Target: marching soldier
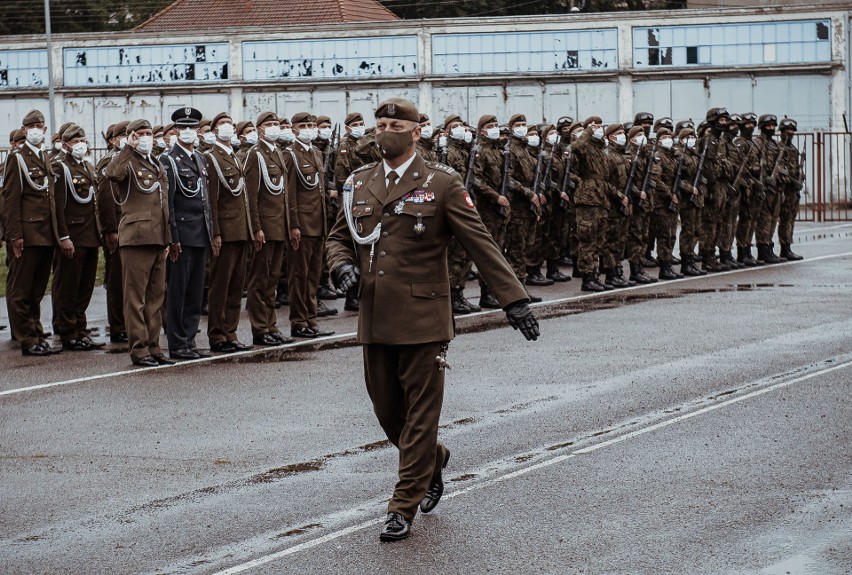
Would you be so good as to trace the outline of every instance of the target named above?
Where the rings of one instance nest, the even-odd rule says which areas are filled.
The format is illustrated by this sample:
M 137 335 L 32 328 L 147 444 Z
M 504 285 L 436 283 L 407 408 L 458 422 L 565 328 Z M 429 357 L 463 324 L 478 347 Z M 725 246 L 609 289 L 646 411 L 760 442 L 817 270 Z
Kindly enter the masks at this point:
M 273 111 L 260 113 L 256 122 L 260 140 L 248 153 L 245 163 L 246 190 L 248 194 L 252 217 L 251 227 L 254 231 L 254 247 L 256 252 L 253 257 L 248 285 L 248 297 L 247 306 L 252 329 L 254 345 L 275 346 L 292 342 L 292 338 L 282 335 L 277 325 L 275 297 L 287 248 L 289 221 L 287 206 L 286 168 L 283 155 L 277 145 L 281 130 L 279 119 Z
M 43 114 L 37 110 L 32 110 L 23 118 L 21 130 L 27 140 L 21 148 L 10 153 L 4 169 L 4 188 L 5 234 L 9 251 L 9 269 L 7 281 L 7 299 L 8 315 L 13 335 L 21 344 L 22 356 L 44 356 L 59 352 L 62 348 L 52 348 L 47 341 L 40 319 L 40 305 L 46 291 L 56 245 L 66 259 L 74 256 L 74 246 L 70 239 L 63 215 L 57 209 L 53 177 L 47 155 L 41 148 L 45 135 L 45 122 Z
M 206 263 L 212 239 L 213 228 L 209 194 L 207 188 L 207 172 L 205 159 L 195 147 L 192 135 L 199 126 L 202 115 L 200 111 L 190 107 L 177 109 L 170 118 L 179 129 L 179 141 L 162 160 L 168 183 L 169 220 L 171 239 L 170 258 L 166 301 L 167 307 L 166 327 L 170 357 L 177 360 L 192 360 L 207 356 L 198 350 L 195 338 L 201 318 Z M 213 131 L 204 133 L 215 137 Z
M 763 114 L 758 121 L 758 127 L 761 133 L 755 139 L 759 154 L 760 185 L 757 192 L 762 198 L 755 225 L 755 237 L 757 248 L 757 259 L 759 263 L 776 264 L 782 261 L 773 251 L 773 238 L 780 213 L 780 205 L 781 201 L 778 180 L 778 172 L 782 157 L 780 145 L 773 139 L 777 128 L 777 117 L 772 114 Z
M 334 332 L 319 328 L 317 321 L 317 296 L 323 264 L 322 260 L 324 244 L 327 231 L 324 175 L 322 156 L 312 143 L 317 137 L 316 117 L 306 112 L 301 112 L 293 116 L 291 120 L 297 140 L 285 153 L 286 192 L 288 207 L 288 217 L 289 241 L 287 253 L 287 281 L 289 293 L 289 313 L 291 337 L 312 338 L 329 335 Z
M 781 140 L 779 144 L 780 153 L 784 154 L 782 161 L 784 166 L 780 183 L 781 193 L 778 233 L 780 248 L 780 257 L 789 261 L 797 261 L 804 258 L 792 251 L 793 233 L 801 195 L 803 176 L 800 165 L 800 153 L 792 141 L 797 128 L 797 121 L 786 117 L 780 121 Z
M 538 338 L 538 325 L 528 305 L 525 290 L 515 277 L 483 225 L 458 175 L 451 168 L 425 161 L 414 150 L 420 134 L 419 115 L 412 103 L 398 98 L 383 102 L 376 111 L 378 137 L 383 163 L 369 165 L 351 175 L 345 183 L 343 209 L 329 237 L 329 266 L 342 287 L 361 284 L 361 308 L 357 339 L 364 347 L 365 380 L 376 415 L 389 440 L 399 449 L 399 479 L 388 506 L 388 515 L 379 540 L 396 541 L 409 537 L 411 523 L 418 509 L 425 513 L 434 509 L 443 494 L 442 472 L 451 453 L 437 438 L 443 392 L 446 349 L 454 334 L 449 292 L 446 252 L 450 237 L 455 235 L 472 258 L 506 311 L 510 323 L 530 339 Z
M 101 159 L 96 166 L 100 221 L 103 235 L 103 249 L 105 265 L 104 282 L 106 290 L 107 319 L 109 327 L 111 343 L 127 343 L 128 339 L 124 319 L 124 305 L 123 274 L 118 243 L 118 225 L 121 218 L 121 207 L 117 202 L 118 191 L 107 175 L 107 168 L 111 161 L 119 154 L 122 140 L 126 141 L 126 128 L 129 122 L 123 121 L 109 127 L 106 132 L 108 151 Z
M 99 219 L 99 204 L 96 186 L 96 169 L 84 159 L 88 152 L 85 131 L 80 127 L 72 124 L 63 131 L 61 136 L 66 151 L 57 157 L 53 165 L 55 180 L 57 211 L 66 222 L 70 239 L 74 246 L 72 257 L 64 255 L 55 259 L 55 267 L 51 292 L 54 328 L 60 337 L 63 349 L 74 351 L 87 351 L 102 348 L 104 344 L 94 342 L 88 334 L 86 312 L 94 290 L 102 231 Z
M 207 330 L 211 351 L 229 353 L 251 349 L 251 345 L 241 343 L 237 337 L 241 308 L 242 293 L 244 289 L 246 264 L 253 238 L 252 219 L 243 168 L 231 145 L 236 129 L 228 113 L 220 113 L 211 120 L 217 141 L 205 155 L 207 166 L 207 185 L 209 192 L 213 233 L 211 249 L 208 326 Z
M 146 120 L 133 120 L 126 127 L 126 145 L 107 167 L 107 176 L 115 185 L 116 201 L 121 207 L 121 218 L 118 224 L 118 240 L 123 273 L 124 315 L 133 365 L 148 367 L 175 363 L 163 355 L 159 344 L 165 291 L 166 259 L 171 241 L 169 227 L 168 184 L 165 171 L 153 155 L 153 134 L 151 124 Z

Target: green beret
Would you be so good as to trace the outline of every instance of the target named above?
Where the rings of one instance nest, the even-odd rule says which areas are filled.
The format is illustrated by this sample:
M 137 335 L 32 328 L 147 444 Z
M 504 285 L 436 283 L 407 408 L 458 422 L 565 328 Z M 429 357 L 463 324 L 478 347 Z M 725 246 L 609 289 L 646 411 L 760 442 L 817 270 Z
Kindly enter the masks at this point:
M 348 126 L 349 125 L 356 121 L 364 121 L 362 114 L 358 112 L 351 112 L 345 117 L 344 124 Z
M 136 132 L 145 129 L 152 129 L 151 123 L 144 119 L 138 119 L 129 122 L 126 127 L 125 132 L 128 135 L 133 132 Z
M 152 128 L 153 133 L 156 134 L 164 132 L 163 126 L 161 125 L 154 125 Z
M 215 128 L 221 120 L 226 119 L 233 121 L 229 113 L 225 112 L 221 112 L 212 118 L 211 124 L 212 128 Z
M 300 123 L 316 123 L 316 117 L 308 112 L 300 112 L 293 115 L 290 121 L 293 126 Z
M 325 115 L 321 115 L 316 117 L 316 123 L 319 124 L 327 123 L 331 123 L 331 121 L 330 117 Z
M 114 125 L 113 129 L 112 138 L 119 137 L 126 135 L 126 131 L 129 121 L 121 121 Z
M 22 122 L 22 126 L 26 126 L 39 123 L 44 124 L 45 120 L 44 115 L 38 110 L 32 110 L 26 114 Z
M 75 124 L 71 124 L 63 131 L 62 131 L 61 135 L 63 142 L 67 142 L 76 138 L 85 137 L 85 132 L 83 128 Z
M 527 121 L 525 115 L 521 114 L 514 114 L 516 115 L 511 116 L 508 122 L 509 127 L 510 127 L 514 124 L 520 122 L 525 122 Z
M 451 123 L 456 122 L 462 123 L 462 120 L 460 116 L 456 114 L 451 114 L 446 117 L 444 124 L 445 128 L 449 127 Z
M 496 123 L 497 119 L 495 115 L 491 114 L 485 114 L 480 117 L 477 124 L 477 129 L 482 129 L 484 125 L 491 123 Z
M 245 121 L 238 123 L 236 126 L 235 132 L 237 136 L 242 135 L 246 128 L 250 127 L 254 127 L 254 124 L 250 121 Z
M 684 140 L 690 136 L 693 136 L 695 133 L 694 129 L 690 128 L 684 128 L 678 133 L 678 137 L 680 140 Z
M 600 124 L 603 122 L 602 118 L 599 116 L 593 116 L 595 115 L 588 117 L 583 123 L 583 127 L 587 127 L 591 124 L 593 123 Z
M 210 119 L 205 118 L 201 118 L 198 124 L 198 128 L 202 128 L 206 126 L 209 126 L 211 123 Z M 177 123 L 179 122 L 174 122 Z
M 620 123 L 615 123 L 613 124 L 609 124 L 605 130 L 605 136 L 609 136 L 619 131 L 624 131 L 624 126 Z
M 642 134 L 644 134 L 644 129 L 640 126 L 634 126 L 629 130 L 628 135 L 628 139 L 631 140 L 636 136 Z
M 664 136 L 670 136 L 672 135 L 672 131 L 668 128 L 664 127 L 659 127 L 656 131 L 656 136 L 658 139 Z
M 259 126 L 265 122 L 272 121 L 280 121 L 278 117 L 275 113 L 270 111 L 266 111 L 259 114 L 254 125 Z
M 391 98 L 381 102 L 375 112 L 375 118 L 387 118 L 411 121 L 419 124 L 419 113 L 415 105 L 406 99 L 398 98 Z

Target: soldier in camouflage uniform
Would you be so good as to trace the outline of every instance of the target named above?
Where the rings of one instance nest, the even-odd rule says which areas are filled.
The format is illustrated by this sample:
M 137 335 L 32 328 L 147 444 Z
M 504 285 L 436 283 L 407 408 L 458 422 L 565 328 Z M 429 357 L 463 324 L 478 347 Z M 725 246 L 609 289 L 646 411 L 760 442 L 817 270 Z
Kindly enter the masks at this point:
M 358 159 L 358 167 L 374 162 L 381 162 L 381 156 L 378 148 L 376 144 L 376 133 L 374 128 L 368 130 L 365 134 L 359 141 L 357 145 L 353 151 L 353 155 Z
M 729 112 L 724 108 L 711 108 L 706 115 L 707 128 L 699 142 L 701 153 L 706 149 L 706 154 L 701 176 L 707 181 L 704 206 L 702 210 L 701 229 L 699 243 L 699 249 L 702 259 L 702 268 L 710 273 L 731 269 L 729 265 L 720 263 L 716 256 L 716 248 L 718 244 L 722 218 L 722 209 L 727 197 L 727 186 L 731 169 L 726 146 L 721 135 L 726 131 L 730 121 Z
M 527 134 L 528 130 L 525 115 L 515 114 L 510 119 L 508 125 L 511 132 L 508 151 L 510 155 L 509 188 L 509 195 L 511 215 L 506 232 L 506 258 L 522 284 L 526 282 L 528 253 L 534 237 L 536 222 L 536 212 L 540 207 L 539 196 L 532 191 L 535 168 L 535 161 L 528 151 Z M 541 299 L 536 296 L 530 298 L 534 301 Z
M 694 128 L 683 128 L 678 135 L 679 142 L 678 147 L 679 158 L 683 160 L 679 190 L 680 197 L 678 206 L 681 225 L 679 240 L 679 249 L 681 261 L 681 274 L 692 277 L 701 276 L 707 274 L 695 266 L 695 250 L 699 237 L 700 213 L 703 206 L 703 194 L 700 186 L 694 186 L 699 160 L 696 150 L 696 140 Z
M 572 149 L 581 182 L 575 196 L 577 218 L 578 252 L 578 268 L 583 277 L 582 290 L 592 292 L 604 291 L 607 287 L 600 283 L 598 266 L 603 250 L 606 238 L 606 224 L 608 211 L 611 201 L 620 202 L 620 192 L 608 182 L 608 165 L 605 149 L 604 130 L 600 116 L 592 116 L 583 121 L 584 131 L 572 145 Z
M 420 118 L 421 135 L 416 144 L 416 152 L 428 162 L 437 162 L 438 158 L 432 148 L 432 144 L 433 128 L 429 116 L 421 113 Z
M 643 128 L 639 126 L 634 126 L 628 132 L 628 145 L 627 154 L 630 158 L 628 168 L 633 174 L 628 195 L 632 208 L 628 230 L 628 238 L 625 250 L 625 254 L 630 266 L 630 272 L 629 281 L 641 284 L 655 283 L 657 280 L 648 275 L 644 270 L 643 264 L 646 250 L 650 216 L 652 210 L 651 201 L 651 195 L 646 191 L 641 190 L 652 149 L 648 147 Z M 635 171 L 633 167 L 634 161 L 636 165 Z
M 761 133 L 755 139 L 759 154 L 760 162 L 760 179 L 763 198 L 757 216 L 755 227 L 755 236 L 757 247 L 757 261 L 769 264 L 774 264 L 783 261 L 774 253 L 772 240 L 779 217 L 781 200 L 777 173 L 780 162 L 779 153 L 781 149 L 778 143 L 773 139 L 777 125 L 777 117 L 772 114 L 765 114 L 760 116 L 758 124 Z
M 581 181 L 577 173 L 577 169 L 576 162 L 572 161 L 569 176 L 569 182 L 566 192 L 569 197 L 569 201 L 567 207 L 565 233 L 565 241 L 572 270 L 572 277 L 581 279 L 582 275 L 577 266 L 577 251 L 579 242 L 577 238 L 576 215 L 576 205 L 574 200 L 577 188 Z M 581 123 L 576 122 L 561 131 L 565 145 L 572 145 L 582 133 L 583 127 Z
M 629 219 L 631 208 L 628 198 L 623 193 L 627 185 L 628 173 L 627 157 L 625 153 L 627 138 L 622 124 L 609 124 L 604 132 L 607 142 L 606 156 L 607 162 L 607 180 L 620 195 L 620 202 L 610 201 L 607 218 L 607 236 L 602 255 L 603 269 L 606 276 L 603 284 L 618 288 L 623 288 L 632 285 L 623 276 L 623 263 L 628 233 Z
M 353 152 L 365 134 L 365 124 L 362 114 L 353 111 L 347 115 L 344 121 L 344 128 L 345 134 L 341 140 L 335 160 L 334 173 L 335 186 L 339 194 L 342 194 L 343 186 L 350 174 L 363 165 L 359 156 Z M 350 288 L 346 293 L 344 305 L 344 311 L 359 311 L 359 304 L 357 294 L 357 288 Z
M 780 121 L 779 126 L 781 133 L 780 147 L 784 156 L 782 160 L 783 168 L 781 186 L 781 202 L 778 229 L 778 236 L 780 247 L 780 257 L 789 261 L 797 261 L 804 258 L 792 251 L 793 233 L 801 195 L 803 177 L 800 164 L 800 152 L 792 142 L 794 134 L 797 130 L 797 123 L 794 119 L 785 118 Z
M 736 231 L 737 255 L 737 262 L 746 266 L 752 267 L 759 264 L 750 251 L 753 240 L 756 216 L 760 208 L 762 194 L 757 190 L 758 186 L 762 189 L 762 185 L 758 180 L 760 169 L 759 154 L 753 139 L 753 132 L 757 124 L 757 116 L 752 112 L 741 114 L 740 135 L 736 141 L 742 155 L 747 159 L 745 168 L 738 184 L 741 199 Z
M 670 280 L 684 277 L 673 269 L 673 250 L 677 233 L 679 197 L 674 188 L 680 166 L 680 177 L 683 177 L 681 154 L 674 149 L 674 141 L 670 129 L 662 126 L 657 129 L 659 166 L 660 170 L 659 176 L 655 180 L 656 186 L 653 193 L 653 200 L 654 210 L 651 218 L 657 234 L 657 256 L 660 280 Z
M 464 298 L 464 288 L 468 274 L 472 266 L 472 262 L 462 247 L 455 238 L 451 238 L 448 248 L 447 258 L 451 293 L 451 305 L 455 314 L 465 314 L 481 311 L 480 307 Z M 458 172 L 464 182 L 466 176 L 470 153 L 465 140 L 465 130 L 462 119 L 458 114 L 452 114 L 446 118 L 444 125 L 449 135 L 446 164 Z
M 541 272 L 541 266 L 543 262 L 543 248 L 544 236 L 549 225 L 550 213 L 546 196 L 543 192 L 542 187 L 545 176 L 547 152 L 542 148 L 542 136 L 541 127 L 534 125 L 528 125 L 527 140 L 527 151 L 535 163 L 533 188 L 539 199 L 540 205 L 537 211 L 536 226 L 532 236 L 527 258 L 527 272 L 526 285 L 547 286 L 554 284 L 554 280 L 545 278 Z M 536 174 L 538 174 L 538 181 L 536 185 Z
M 559 269 L 559 259 L 565 244 L 565 232 L 566 210 L 569 199 L 567 192 L 562 190 L 564 179 L 566 163 L 566 148 L 559 134 L 558 127 L 548 126 L 545 132 L 545 145 L 548 151 L 550 164 L 550 170 L 545 179 L 545 193 L 550 207 L 548 224 L 545 230 L 542 249 L 547 269 L 545 278 L 557 282 L 565 282 L 570 281 L 571 277 L 562 273 Z
M 721 139 L 725 146 L 731 171 L 728 175 L 728 184 L 726 188 L 725 200 L 722 206 L 721 221 L 718 244 L 720 265 L 726 265 L 731 269 L 739 269 L 745 265 L 737 262 L 732 253 L 732 249 L 735 238 L 737 219 L 740 211 L 741 197 L 740 184 L 733 185 L 740 167 L 746 160 L 747 149 L 739 149 L 738 134 L 742 118 L 736 114 L 732 114 L 727 130 L 723 132 Z
M 474 193 L 476 197 L 476 205 L 481 219 L 497 245 L 502 251 L 505 246 L 507 223 L 510 216 L 510 200 L 502 195 L 503 179 L 504 154 L 500 144 L 500 131 L 496 116 L 487 114 L 480 117 L 477 126 L 479 133 L 479 151 L 475 159 Z M 482 278 L 479 279 L 481 293 L 479 304 L 482 308 L 499 309 L 500 305 Z

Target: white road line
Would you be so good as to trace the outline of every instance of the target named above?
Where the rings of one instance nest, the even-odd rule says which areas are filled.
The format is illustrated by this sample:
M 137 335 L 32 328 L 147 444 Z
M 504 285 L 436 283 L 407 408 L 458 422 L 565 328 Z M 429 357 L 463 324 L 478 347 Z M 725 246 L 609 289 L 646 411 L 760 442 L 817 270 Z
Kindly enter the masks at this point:
M 527 467 L 506 473 L 456 491 L 444 494 L 443 499 L 450 499 L 528 474 L 532 472 L 564 462 L 637 437 L 752 398 L 841 369 L 852 367 L 852 359 L 841 363 L 759 389 L 740 396 L 736 396 L 721 402 L 686 413 L 584 448 L 578 449 L 568 454 L 561 454 Z M 236 575 L 294 554 L 372 527 L 382 523 L 384 518 L 377 518 L 344 528 L 276 552 L 254 559 L 215 573 L 214 575 Z
M 216 362 L 232 358 L 247 357 L 278 350 L 296 349 L 314 345 L 318 343 L 344 340 L 354 338 L 357 333 L 351 332 L 297 342 L 275 347 L 253 349 L 246 351 L 195 360 L 150 368 L 137 368 L 80 377 L 72 379 L 0 391 L 0 397 L 26 393 L 40 390 L 117 377 L 125 375 L 135 375 L 148 373 L 156 370 L 173 369 L 209 362 Z M 765 266 L 746 268 L 715 273 L 697 277 L 688 277 L 651 284 L 638 285 L 611 291 L 583 294 L 549 300 L 530 305 L 533 307 L 539 307 L 606 296 L 644 289 L 651 289 L 680 283 L 721 277 L 734 274 L 773 269 L 824 260 L 852 256 L 852 251 L 842 253 L 811 257 L 800 261 L 788 262 Z M 487 310 L 463 316 L 468 318 L 505 313 L 501 310 Z
M 846 223 L 832 226 L 824 227 L 818 227 L 798 229 L 795 230 L 795 234 L 799 234 L 817 232 L 827 231 L 844 228 L 852 226 L 852 223 Z

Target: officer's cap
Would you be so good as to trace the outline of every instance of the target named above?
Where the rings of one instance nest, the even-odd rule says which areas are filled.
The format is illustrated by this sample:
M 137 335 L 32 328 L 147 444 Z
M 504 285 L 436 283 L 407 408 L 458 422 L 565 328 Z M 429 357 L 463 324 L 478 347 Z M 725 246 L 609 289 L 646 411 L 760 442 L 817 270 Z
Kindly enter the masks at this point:
M 127 127 L 130 122 L 126 120 L 118 122 L 114 125 L 113 130 L 112 137 L 114 138 L 123 136 L 127 134 Z
M 742 119 L 742 123 L 750 123 L 757 124 L 757 115 L 752 112 L 748 112 L 740 115 Z
M 658 128 L 663 127 L 672 130 L 674 125 L 672 119 L 668 117 L 663 117 L 658 119 L 654 123 L 653 128 L 655 132 L 658 132 Z
M 446 117 L 444 124 L 445 126 L 449 126 L 451 123 L 456 122 L 462 123 L 462 121 L 461 117 L 457 114 L 451 114 Z
M 128 123 L 125 129 L 125 133 L 128 135 L 133 132 L 139 131 L 145 129 L 152 129 L 151 123 L 144 119 L 136 119 Z
M 634 120 L 634 124 L 651 123 L 655 120 L 653 114 L 646 112 L 640 112 L 635 115 Z
M 477 129 L 482 129 L 486 125 L 490 123 L 496 123 L 497 119 L 495 115 L 491 114 L 485 114 L 480 117 L 477 123 Z
M 363 122 L 364 120 L 362 114 L 358 112 L 351 112 L 345 117 L 344 124 L 348 126 L 354 122 L 359 121 Z
M 275 113 L 270 111 L 266 111 L 259 114 L 256 120 L 255 125 L 260 127 L 264 122 L 273 121 L 279 121 L 279 117 Z
M 609 136 L 614 134 L 619 131 L 624 131 L 624 128 L 623 124 L 618 123 L 614 123 L 608 125 L 605 130 L 605 136 Z
M 202 114 L 198 109 L 187 106 L 175 110 L 171 116 L 171 119 L 174 124 L 182 128 L 191 127 L 198 127 L 202 119 Z
M 75 124 L 71 124 L 61 132 L 62 141 L 67 142 L 80 137 L 85 137 L 85 132 L 83 128 Z
M 24 117 L 22 121 L 22 126 L 26 126 L 39 123 L 44 124 L 45 120 L 44 115 L 38 110 L 34 109 L 27 113 Z
M 678 132 L 678 138 L 682 141 L 689 137 L 689 136 L 693 136 L 695 134 L 695 130 L 693 128 L 685 127 Z
M 325 115 L 321 115 L 316 117 L 316 122 L 319 126 L 319 124 L 327 123 L 331 123 L 331 120 L 329 116 Z
M 663 137 L 664 136 L 672 136 L 672 132 L 669 128 L 663 127 L 659 127 L 655 132 L 658 139 Z
M 242 135 L 246 128 L 250 127 L 254 127 L 254 124 L 250 121 L 242 121 L 236 125 L 235 132 L 237 136 Z
M 526 118 L 524 114 L 515 114 L 510 117 L 510 118 L 508 122 L 508 126 L 510 127 L 516 123 L 521 122 L 527 122 Z
M 215 129 L 221 120 L 226 119 L 233 123 L 233 121 L 229 113 L 225 112 L 221 112 L 214 116 L 211 122 L 211 127 Z
M 290 121 L 293 126 L 300 123 L 317 123 L 317 118 L 309 112 L 300 112 L 293 115 Z
M 788 130 L 797 131 L 797 123 L 794 119 L 785 117 L 785 118 L 781 120 L 778 126 L 780 130 Z
M 640 126 L 633 126 L 628 132 L 627 137 L 628 135 L 628 140 L 632 140 L 635 136 L 642 134 L 644 134 L 644 129 Z
M 587 118 L 583 121 L 583 127 L 587 127 L 591 124 L 595 123 L 596 124 L 601 124 L 603 121 L 601 117 L 599 116 L 594 115 Z
M 399 98 L 390 98 L 380 103 L 375 112 L 375 118 L 389 118 L 393 119 L 411 121 L 419 124 L 419 113 L 415 105 L 411 102 L 405 99 Z
M 559 130 L 566 126 L 569 126 L 574 123 L 574 119 L 569 116 L 561 116 L 556 123 L 556 128 Z
M 770 124 L 777 124 L 777 116 L 773 114 L 764 114 L 759 117 L 758 123 L 760 127 Z

